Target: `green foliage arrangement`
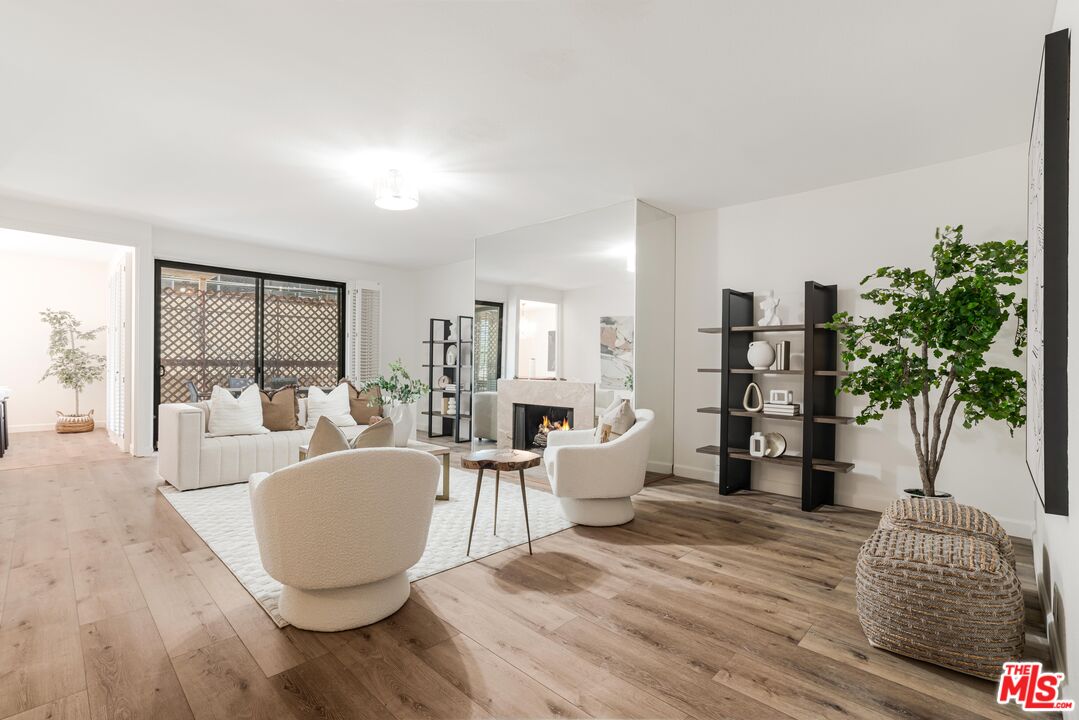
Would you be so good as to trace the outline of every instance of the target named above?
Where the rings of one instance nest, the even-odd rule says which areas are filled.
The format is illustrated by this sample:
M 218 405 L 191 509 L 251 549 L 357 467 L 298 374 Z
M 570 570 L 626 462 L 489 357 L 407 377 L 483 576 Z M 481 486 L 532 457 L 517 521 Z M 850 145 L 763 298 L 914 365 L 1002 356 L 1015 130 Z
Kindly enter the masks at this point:
M 430 388 L 427 384 L 417 379 L 412 378 L 403 365 L 402 361 L 399 359 L 389 364 L 390 372 L 389 377 L 381 376 L 363 383 L 361 389 L 366 391 L 376 387 L 381 391 L 376 395 L 370 400 L 371 405 L 404 404 L 410 404 L 416 401 L 429 392 Z
M 87 386 L 104 379 L 105 365 L 105 356 L 89 353 L 81 344 L 96 339 L 97 334 L 105 329 L 103 326 L 87 331 L 81 330 L 82 323 L 70 312 L 48 310 L 39 313 L 43 322 L 51 326 L 48 353 L 52 361 L 40 381 L 55 377 L 60 386 L 75 391 L 75 416 L 80 414 L 79 395 Z
M 928 497 L 936 496 L 936 482 L 957 411 L 963 406 L 963 427 L 970 428 L 987 418 L 1005 422 L 1011 431 L 1025 424 L 1026 386 L 1022 372 L 987 364 L 986 356 L 1005 323 L 1014 317 L 1018 323 L 1013 342 L 1013 355 L 1021 356 L 1026 345 L 1026 298 L 1019 299 L 1013 288 L 1021 284 L 1027 269 L 1027 245 L 1013 240 L 968 244 L 963 241 L 963 225 L 936 230 L 931 270 L 884 266 L 861 281 L 882 280 L 887 285 L 866 291 L 860 297 L 888 310 L 882 316 L 857 318 L 846 312 L 837 313 L 828 325 L 842 337 L 841 359 L 848 370 L 855 361 L 861 366 L 843 378 L 837 391 L 868 397 L 868 403 L 855 419 L 860 426 L 883 417 L 886 411 L 907 408 L 921 477 L 922 493 Z

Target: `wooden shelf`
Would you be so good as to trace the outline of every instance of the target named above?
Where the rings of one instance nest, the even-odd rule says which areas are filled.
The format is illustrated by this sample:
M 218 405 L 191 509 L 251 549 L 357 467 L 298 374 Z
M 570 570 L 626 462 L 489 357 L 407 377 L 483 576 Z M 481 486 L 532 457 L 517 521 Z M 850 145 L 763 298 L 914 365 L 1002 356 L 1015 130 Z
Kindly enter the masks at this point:
M 852 424 L 856 418 L 847 416 L 828 416 L 818 415 L 814 417 L 814 422 L 824 424 L 833 424 L 837 425 L 844 424 Z
M 697 372 L 702 373 L 722 373 L 722 368 L 698 368 Z
M 778 370 L 746 368 L 733 368 L 729 371 L 733 374 L 768 375 L 804 375 L 804 370 Z
M 765 413 L 760 411 L 734 410 L 730 410 L 729 414 L 733 416 L 743 417 L 773 419 L 801 422 L 804 420 L 804 416 L 800 414 L 796 415 L 775 414 Z
M 814 372 L 814 376 L 823 377 L 844 377 L 850 374 L 848 371 L 838 370 L 818 370 Z
M 439 411 L 421 411 L 421 414 L 436 417 L 441 417 L 447 420 L 456 420 L 458 417 L 462 420 L 471 420 L 470 416 L 465 414 L 456 415 L 452 413 L 444 414 Z
M 722 409 L 718 407 L 703 407 L 697 409 L 697 413 L 714 414 L 722 414 Z
M 706 454 L 719 456 L 723 453 L 720 447 L 715 445 L 708 445 L 696 449 L 696 452 L 703 454 Z
M 706 334 L 721 334 L 723 329 L 720 327 L 698 327 L 698 332 Z
M 805 326 L 801 324 L 795 325 L 783 325 L 763 326 L 753 325 L 731 326 L 731 332 L 749 332 L 753 333 L 760 332 L 801 332 L 805 330 Z
M 740 449 L 732 449 L 727 452 L 729 457 L 735 459 L 776 464 L 792 467 L 803 467 L 803 457 L 796 455 L 785 455 L 778 457 L 755 457 L 749 454 L 748 450 Z M 822 471 L 842 474 L 848 472 L 854 468 L 854 463 L 823 459 L 813 459 L 812 464 L 813 469 Z

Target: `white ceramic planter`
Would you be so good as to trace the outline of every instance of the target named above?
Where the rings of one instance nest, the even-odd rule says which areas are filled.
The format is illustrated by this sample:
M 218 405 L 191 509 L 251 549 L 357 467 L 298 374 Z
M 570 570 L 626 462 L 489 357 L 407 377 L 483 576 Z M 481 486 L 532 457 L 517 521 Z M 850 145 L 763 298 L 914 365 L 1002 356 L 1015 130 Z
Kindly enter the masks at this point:
M 416 424 L 415 403 L 410 404 L 395 404 L 390 411 L 388 417 L 394 422 L 394 443 L 396 447 L 406 447 L 408 443 L 414 436 Z

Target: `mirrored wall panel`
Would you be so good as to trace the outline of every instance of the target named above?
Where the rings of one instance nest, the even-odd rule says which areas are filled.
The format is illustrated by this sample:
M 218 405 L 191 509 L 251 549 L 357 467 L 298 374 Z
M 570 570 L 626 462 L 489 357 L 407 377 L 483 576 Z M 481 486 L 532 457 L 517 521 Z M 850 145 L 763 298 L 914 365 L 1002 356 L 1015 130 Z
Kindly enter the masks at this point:
M 478 239 L 476 243 L 476 286 L 473 418 L 475 439 L 479 444 L 543 451 L 550 429 L 594 429 L 603 411 L 622 400 L 656 412 L 649 470 L 670 473 L 673 456 L 673 394 L 674 216 L 637 201 L 631 201 Z

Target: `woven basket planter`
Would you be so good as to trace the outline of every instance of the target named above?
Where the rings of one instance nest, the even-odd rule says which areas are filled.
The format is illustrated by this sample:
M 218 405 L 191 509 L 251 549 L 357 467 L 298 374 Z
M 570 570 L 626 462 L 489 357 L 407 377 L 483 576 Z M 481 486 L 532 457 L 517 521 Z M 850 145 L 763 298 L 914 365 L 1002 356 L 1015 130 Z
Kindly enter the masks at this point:
M 1021 585 L 1014 571 L 993 545 L 971 536 L 924 533 L 898 529 L 876 530 L 862 547 L 857 563 L 856 592 L 858 615 L 870 645 L 982 678 L 997 679 L 1002 663 L 1020 659 L 1024 646 L 1024 606 Z
M 93 409 L 88 414 L 82 415 L 67 415 L 57 411 L 57 418 L 55 428 L 57 433 L 80 433 L 93 431 L 95 427 L 95 423 L 93 417 Z
M 879 527 L 883 529 L 905 529 L 920 532 L 928 532 L 971 536 L 994 545 L 1002 557 L 1014 568 L 1015 564 L 1015 554 L 1009 536 L 996 519 L 988 513 L 973 507 L 952 502 L 921 498 L 904 498 L 893 501 L 883 513 Z

